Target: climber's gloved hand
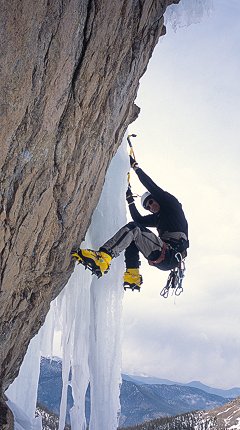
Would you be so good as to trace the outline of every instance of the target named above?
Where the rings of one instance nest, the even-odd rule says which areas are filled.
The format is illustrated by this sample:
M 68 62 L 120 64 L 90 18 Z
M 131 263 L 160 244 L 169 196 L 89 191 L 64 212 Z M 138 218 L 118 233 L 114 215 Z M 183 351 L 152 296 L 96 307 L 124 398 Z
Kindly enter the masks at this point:
M 135 170 L 139 167 L 138 164 L 134 158 L 130 155 L 129 158 L 130 156 L 130 163 L 131 167 Z
M 126 193 L 126 198 L 127 202 L 129 205 L 133 203 L 134 202 L 134 198 L 130 187 L 129 185 Z

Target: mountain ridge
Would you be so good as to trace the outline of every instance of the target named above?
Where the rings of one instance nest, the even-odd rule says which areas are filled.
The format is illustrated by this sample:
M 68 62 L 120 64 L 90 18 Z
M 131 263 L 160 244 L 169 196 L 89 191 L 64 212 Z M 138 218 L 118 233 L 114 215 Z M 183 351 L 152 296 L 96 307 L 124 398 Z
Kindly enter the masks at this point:
M 134 425 L 155 418 L 180 414 L 194 410 L 209 409 L 213 409 L 220 405 L 224 405 L 228 399 L 216 395 L 207 393 L 197 388 L 185 386 L 160 384 L 141 384 L 123 379 L 121 386 L 120 395 L 121 408 L 120 425 L 125 426 Z M 42 358 L 38 395 L 38 403 L 46 407 L 55 414 L 59 413 L 62 380 L 61 377 L 61 360 L 51 360 L 48 358 Z M 88 388 L 86 399 L 85 408 L 87 421 L 89 421 L 90 413 L 90 393 Z M 69 422 L 69 411 L 73 403 L 70 387 L 68 388 L 68 424 Z
M 191 387 L 198 388 L 210 394 L 215 394 L 227 398 L 235 398 L 240 396 L 240 387 L 234 387 L 227 389 L 223 389 L 219 388 L 211 387 L 198 381 L 192 381 L 185 383 L 178 382 L 166 379 L 155 377 L 122 374 L 123 379 L 145 384 L 159 384 L 172 385 L 187 386 Z
M 195 411 L 195 412 L 178 415 L 174 417 L 161 418 L 149 421 L 142 424 L 118 428 L 121 430 L 184 430 L 182 429 L 191 430 L 236 430 L 240 430 L 240 397 L 237 398 L 222 406 L 209 411 Z

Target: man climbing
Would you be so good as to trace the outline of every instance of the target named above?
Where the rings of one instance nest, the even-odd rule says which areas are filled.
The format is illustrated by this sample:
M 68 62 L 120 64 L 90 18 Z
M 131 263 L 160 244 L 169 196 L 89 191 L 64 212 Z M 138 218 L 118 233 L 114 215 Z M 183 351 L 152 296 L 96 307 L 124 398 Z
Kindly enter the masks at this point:
M 176 255 L 180 254 L 181 258 L 185 258 L 187 254 L 186 250 L 189 246 L 188 237 L 188 225 L 183 211 L 182 206 L 176 198 L 156 185 L 152 180 L 138 165 L 134 158 L 130 157 L 130 163 L 142 183 L 148 191 L 144 193 L 141 199 L 142 207 L 152 213 L 145 216 L 141 215 L 136 208 L 130 186 L 127 191 L 126 197 L 133 220 L 124 226 L 97 251 L 86 249 L 79 249 L 75 252 L 72 252 L 72 256 L 81 263 L 88 268 L 99 277 L 108 272 L 110 265 L 112 259 L 116 257 L 125 249 L 125 255 L 126 271 L 124 274 L 124 286 L 139 290 L 142 283 L 142 277 L 139 272 L 140 261 L 139 256 L 139 250 L 151 265 L 161 270 L 170 270 L 178 266 L 179 260 Z M 158 236 L 148 229 L 147 227 L 156 227 L 158 232 Z

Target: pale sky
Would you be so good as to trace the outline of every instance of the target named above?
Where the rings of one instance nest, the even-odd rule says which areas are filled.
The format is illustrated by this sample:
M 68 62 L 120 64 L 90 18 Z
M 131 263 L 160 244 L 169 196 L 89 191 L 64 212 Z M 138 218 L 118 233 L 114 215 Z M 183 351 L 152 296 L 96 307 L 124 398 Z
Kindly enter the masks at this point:
M 240 35 L 239 30 L 240 2 L 236 0 L 216 0 L 214 4 L 214 10 L 210 16 L 205 16 L 201 23 L 178 29 L 175 34 L 169 27 L 166 36 L 161 39 L 150 62 L 148 69 L 141 81 L 137 103 L 141 110 L 139 118 L 129 129 L 138 136 L 133 141 L 137 161 L 159 186 L 175 195 L 182 204 L 189 224 L 190 251 L 186 262 L 187 268 L 181 297 L 164 299 L 159 295 L 167 280 L 167 274 L 142 263 L 141 270 L 144 280 L 141 293 L 125 292 L 123 307 L 124 319 L 123 354 L 123 372 L 131 374 L 144 374 L 181 382 L 196 380 L 211 386 L 225 388 L 240 386 L 240 225 L 239 217 L 240 151 L 239 139 L 240 117 Z M 135 192 L 141 194 L 144 190 L 138 181 L 133 180 L 134 171 L 131 176 Z

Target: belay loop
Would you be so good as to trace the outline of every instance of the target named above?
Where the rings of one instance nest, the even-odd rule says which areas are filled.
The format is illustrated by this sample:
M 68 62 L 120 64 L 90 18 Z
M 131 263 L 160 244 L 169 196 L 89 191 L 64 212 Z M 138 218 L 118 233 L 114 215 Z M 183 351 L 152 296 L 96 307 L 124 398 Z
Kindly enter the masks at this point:
M 171 270 L 167 280 L 167 283 L 160 293 L 161 297 L 167 298 L 169 294 L 170 289 L 172 289 L 172 294 L 174 294 L 178 297 L 183 291 L 182 283 L 185 275 L 185 262 L 180 252 L 175 253 L 175 258 L 177 259 L 178 263 L 177 267 L 176 267 Z

